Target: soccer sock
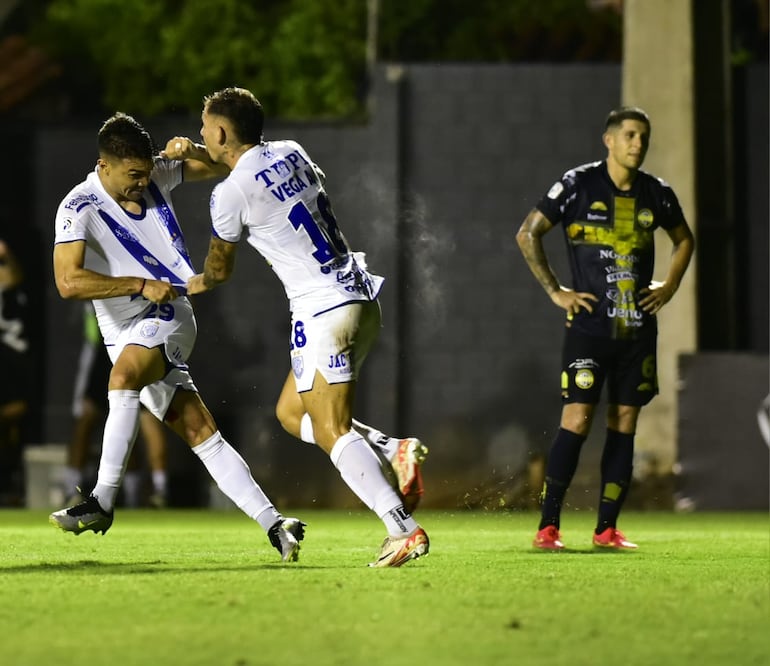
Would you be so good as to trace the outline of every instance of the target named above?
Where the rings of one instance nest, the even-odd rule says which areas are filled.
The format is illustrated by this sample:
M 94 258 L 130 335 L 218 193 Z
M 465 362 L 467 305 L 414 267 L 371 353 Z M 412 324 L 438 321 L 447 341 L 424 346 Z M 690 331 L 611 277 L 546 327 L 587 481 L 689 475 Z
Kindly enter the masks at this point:
M 137 435 L 139 423 L 139 391 L 131 390 L 109 390 L 108 394 L 109 410 L 105 424 L 96 486 L 91 494 L 97 498 L 100 506 L 108 513 L 113 510 L 117 494 L 124 475 L 130 454 Z
M 234 448 L 217 432 L 200 444 L 191 449 L 199 457 L 222 492 L 248 516 L 259 523 L 266 532 L 278 520 L 282 517 L 253 478 L 246 462 Z
M 330 454 L 331 460 L 348 486 L 365 505 L 375 512 L 385 525 L 390 536 L 401 536 L 412 533 L 418 526 L 416 522 L 404 509 L 400 499 L 383 474 L 379 460 L 363 438 L 356 430 L 351 430 L 336 441 Z
M 353 419 L 352 422 L 353 427 L 366 441 L 371 447 L 379 451 L 385 456 L 387 460 L 392 460 L 396 453 L 400 442 L 399 439 L 391 437 L 372 427 Z
M 68 466 L 64 468 L 62 476 L 62 482 L 68 497 L 72 495 L 83 483 L 84 474 L 81 470 Z
M 616 527 L 619 514 L 627 494 L 632 475 L 633 466 L 634 434 L 621 433 L 608 428 L 601 460 L 601 473 L 602 479 L 601 498 L 599 506 L 596 533 L 600 533 L 609 527 Z
M 166 497 L 167 485 L 167 475 L 165 470 L 153 470 L 152 473 L 153 492 L 162 497 Z
M 352 421 L 353 429 L 361 435 L 370 447 L 381 452 L 387 460 L 392 460 L 396 453 L 400 440 L 395 438 L 392 438 L 378 430 L 353 419 Z M 301 419 L 300 428 L 302 441 L 309 443 L 315 443 L 311 418 L 309 414 L 305 413 Z
M 300 437 L 302 441 L 311 444 L 316 444 L 313 429 L 311 417 L 308 413 L 304 413 L 300 422 Z
M 126 507 L 131 508 L 137 508 L 140 503 L 141 472 L 137 471 L 127 471 L 124 476 L 123 483 L 124 499 Z
M 555 438 L 550 451 L 546 468 L 545 481 L 541 494 L 541 518 L 539 530 L 549 525 L 560 526 L 560 515 L 565 495 L 573 477 L 577 467 L 581 449 L 586 437 L 564 429 L 560 428 Z

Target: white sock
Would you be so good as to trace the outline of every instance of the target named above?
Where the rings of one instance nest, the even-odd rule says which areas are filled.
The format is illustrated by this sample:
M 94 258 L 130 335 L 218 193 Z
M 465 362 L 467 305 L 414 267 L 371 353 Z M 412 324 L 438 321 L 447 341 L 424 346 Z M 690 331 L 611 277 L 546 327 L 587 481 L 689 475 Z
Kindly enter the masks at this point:
M 391 437 L 372 427 L 353 419 L 352 421 L 353 427 L 367 442 L 371 447 L 380 451 L 388 460 L 392 460 L 396 454 L 400 441 L 398 438 Z
M 84 475 L 82 471 L 73 467 L 68 466 L 63 469 L 62 482 L 65 487 L 65 491 L 68 497 L 72 494 L 76 492 L 76 489 L 82 486 Z
M 390 536 L 401 536 L 412 533 L 417 527 L 417 523 L 404 509 L 400 499 L 383 474 L 379 460 L 362 436 L 355 429 L 336 440 L 330 455 L 332 462 L 339 471 L 343 479 L 357 497 L 382 520 Z
M 115 501 L 139 427 L 139 391 L 131 390 L 108 390 L 109 410 L 104 429 L 102 448 L 96 485 L 92 493 L 98 500 L 101 507 L 108 512 L 114 508 Z
M 300 437 L 302 441 L 311 444 L 315 444 L 312 422 L 310 416 L 307 412 L 302 415 L 300 426 Z
M 126 507 L 131 508 L 137 508 L 140 503 L 141 471 L 127 471 L 124 476 L 123 483 L 124 498 Z
M 259 523 L 266 532 L 278 520 L 282 517 L 255 481 L 245 461 L 231 445 L 217 432 L 192 450 L 201 460 L 220 489 L 238 507 L 251 518 Z
M 165 470 L 153 470 L 152 473 L 153 492 L 162 497 L 166 497 L 167 481 L 167 475 Z
M 380 451 L 388 460 L 392 460 L 396 454 L 400 440 L 389 436 L 374 428 L 353 419 L 352 421 L 353 429 L 358 432 L 371 447 Z M 311 418 L 309 414 L 305 413 L 302 418 L 300 424 L 301 440 L 307 443 L 315 444 L 315 442 Z

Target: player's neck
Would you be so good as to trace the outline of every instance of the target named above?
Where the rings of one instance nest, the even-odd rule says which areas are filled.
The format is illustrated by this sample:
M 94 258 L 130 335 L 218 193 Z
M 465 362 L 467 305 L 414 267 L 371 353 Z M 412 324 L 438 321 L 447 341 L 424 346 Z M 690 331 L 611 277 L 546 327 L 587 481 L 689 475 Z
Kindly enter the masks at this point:
M 232 170 L 245 152 L 246 153 L 257 144 L 244 144 L 234 148 L 227 150 L 223 156 L 223 162 Z
M 637 169 L 630 169 L 610 160 L 606 162 L 608 174 L 616 188 L 621 191 L 628 191 L 633 187 L 638 171 Z

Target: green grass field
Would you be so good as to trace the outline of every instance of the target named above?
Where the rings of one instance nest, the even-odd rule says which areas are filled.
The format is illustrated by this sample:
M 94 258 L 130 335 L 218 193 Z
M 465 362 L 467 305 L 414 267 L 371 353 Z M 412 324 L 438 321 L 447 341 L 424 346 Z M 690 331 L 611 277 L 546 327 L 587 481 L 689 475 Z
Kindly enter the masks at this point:
M 591 512 L 569 512 L 563 517 L 562 534 L 570 552 L 538 553 L 530 547 L 537 521 L 536 514 L 426 511 L 417 515 L 431 537 L 431 554 L 399 569 L 367 569 L 384 535 L 379 521 L 366 511 L 295 511 L 309 525 L 298 564 L 282 564 L 259 527 L 237 511 L 119 511 L 108 535 L 67 535 L 48 525 L 44 512 L 0 510 L 0 562 L 0 663 L 4 666 L 140 666 L 373 665 L 537 664 L 560 665 L 764 665 L 770 662 L 770 534 L 767 514 L 698 514 L 638 513 L 625 515 L 621 528 L 641 546 L 639 552 L 595 552 L 590 545 Z

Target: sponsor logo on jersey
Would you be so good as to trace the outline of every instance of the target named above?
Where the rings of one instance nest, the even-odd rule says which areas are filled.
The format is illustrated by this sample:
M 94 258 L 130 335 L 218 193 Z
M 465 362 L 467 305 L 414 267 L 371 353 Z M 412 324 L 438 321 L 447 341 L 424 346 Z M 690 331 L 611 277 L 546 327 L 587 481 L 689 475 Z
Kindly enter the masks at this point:
M 98 205 L 102 202 L 98 198 L 95 194 L 88 193 L 90 194 L 82 194 L 72 199 L 65 204 L 65 209 L 75 210 L 76 212 L 80 211 L 83 207 L 92 203 Z
M 607 275 L 606 281 L 609 283 L 613 283 L 625 280 L 628 281 L 636 281 L 636 274 L 632 272 L 628 271 L 618 271 Z
M 605 296 L 614 303 L 619 304 L 625 304 L 632 303 L 635 301 L 633 292 L 614 288 L 610 288 L 605 292 Z
M 604 212 L 608 211 L 608 207 L 604 202 L 600 201 L 593 201 L 589 207 L 590 210 L 599 211 L 604 211 Z

